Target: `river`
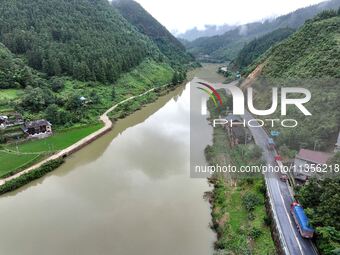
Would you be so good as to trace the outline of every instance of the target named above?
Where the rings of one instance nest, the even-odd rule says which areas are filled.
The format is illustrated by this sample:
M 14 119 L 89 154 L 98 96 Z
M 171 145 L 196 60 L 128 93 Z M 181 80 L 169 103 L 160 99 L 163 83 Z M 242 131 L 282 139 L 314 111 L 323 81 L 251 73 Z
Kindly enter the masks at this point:
M 216 237 L 209 227 L 210 217 L 209 203 L 203 200 L 203 193 L 210 189 L 206 180 L 190 178 L 189 167 L 189 142 L 190 138 L 189 119 L 189 83 L 160 98 L 155 102 L 124 119 L 117 122 L 111 132 L 73 155 L 58 169 L 45 177 L 0 198 L 0 255 L 106 255 L 110 254 L 119 255 L 208 255 L 213 253 L 213 243 Z M 209 65 L 195 71 L 194 76 L 216 82 L 224 79 L 215 74 L 216 66 Z M 208 141 L 202 140 L 198 151 L 204 159 L 203 149 Z M 206 137 L 211 140 L 211 134 L 208 128 Z

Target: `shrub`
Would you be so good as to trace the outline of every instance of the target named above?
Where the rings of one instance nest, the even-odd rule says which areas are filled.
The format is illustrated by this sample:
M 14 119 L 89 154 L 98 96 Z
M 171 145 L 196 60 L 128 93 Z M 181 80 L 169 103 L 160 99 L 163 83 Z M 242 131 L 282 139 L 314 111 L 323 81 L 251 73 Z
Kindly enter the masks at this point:
M 254 239 L 256 239 L 262 235 L 262 231 L 259 229 L 255 227 L 254 227 L 250 230 L 249 235 L 250 237 Z
M 260 199 L 256 194 L 252 193 L 248 193 L 244 195 L 242 199 L 243 199 L 243 204 L 247 211 L 253 211 L 257 205 L 261 204 L 261 200 Z
M 60 165 L 64 163 L 64 160 L 62 158 L 58 159 L 49 161 L 38 168 L 37 169 L 30 172 L 24 174 L 12 180 L 8 181 L 4 184 L 0 186 L 0 195 L 13 191 L 31 182 L 32 181 L 40 178 L 59 167 Z
M 272 222 L 271 218 L 267 215 L 266 214 L 263 218 L 263 221 L 266 226 L 270 226 Z
M 249 212 L 248 216 L 248 220 L 252 221 L 255 220 L 255 216 L 253 212 Z

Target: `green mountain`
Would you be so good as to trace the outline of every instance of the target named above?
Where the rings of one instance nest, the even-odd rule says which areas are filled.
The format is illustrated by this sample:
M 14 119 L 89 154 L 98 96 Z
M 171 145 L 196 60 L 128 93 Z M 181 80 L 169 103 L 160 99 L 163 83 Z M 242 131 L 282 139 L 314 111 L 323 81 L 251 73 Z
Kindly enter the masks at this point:
M 252 63 L 260 56 L 277 43 L 285 39 L 295 32 L 295 30 L 290 28 L 280 28 L 276 30 L 263 36 L 255 39 L 245 45 L 239 53 L 236 58 L 233 62 L 233 65 L 237 67 L 238 69 L 242 70 Z
M 302 147 L 312 149 L 333 150 L 339 130 L 340 122 L 340 99 L 339 101 L 340 89 L 339 79 L 340 77 L 340 19 L 339 12 L 331 11 L 325 11 L 312 20 L 308 21 L 303 27 L 287 39 L 270 50 L 260 59 L 263 65 L 261 77 L 266 79 L 266 82 L 261 82 L 261 79 L 254 85 L 258 96 L 258 102 L 261 107 L 269 107 L 271 95 L 271 90 L 267 89 L 270 86 L 278 87 L 283 86 L 304 87 L 310 90 L 312 94 L 312 100 L 306 105 L 313 116 L 305 116 L 294 108 L 288 111 L 288 115 L 294 119 L 299 120 L 300 125 L 293 129 L 282 128 L 282 135 L 278 140 L 279 145 L 286 145 L 293 149 L 297 150 Z
M 257 22 L 243 25 L 236 28 L 221 35 L 210 37 L 202 37 L 188 43 L 186 47 L 190 52 L 200 60 L 210 60 L 219 62 L 234 59 L 246 43 L 254 39 L 255 38 L 271 32 L 279 28 L 285 28 L 287 27 L 295 29 L 303 25 L 306 20 L 311 18 L 321 11 L 328 9 L 337 9 L 340 5 L 340 0 L 330 0 L 332 1 L 325 2 L 312 6 L 300 9 L 286 15 L 281 16 L 273 20 L 267 20 L 264 22 Z
M 263 65 L 262 74 L 252 86 L 256 92 L 257 103 L 259 109 L 269 109 L 271 102 L 271 91 L 270 87 L 303 87 L 308 89 L 312 96 L 310 101 L 305 106 L 311 112 L 312 116 L 305 116 L 294 107 L 288 109 L 287 118 L 296 120 L 300 123 L 294 128 L 275 127 L 281 134 L 276 140 L 281 156 L 291 152 L 292 156 L 301 148 L 307 148 L 313 150 L 327 151 L 332 153 L 338 136 L 340 124 L 340 37 L 340 9 L 337 11 L 324 11 L 312 20 L 307 21 L 298 31 L 263 55 L 261 61 Z M 333 172 L 335 178 L 316 181 L 312 180 L 298 192 L 299 200 L 305 208 L 312 225 L 316 230 L 316 243 L 321 255 L 336 254 L 340 249 L 340 228 L 339 222 L 340 208 L 335 201 L 335 197 L 340 188 L 339 176 Z M 329 164 L 340 164 L 340 156 L 338 152 Z M 283 118 L 277 113 L 269 118 L 278 119 Z
M 5 0 L 1 2 L 0 15 L 0 94 L 0 112 L 20 112 L 26 120 L 45 118 L 52 122 L 55 129 L 96 122 L 103 111 L 123 99 L 143 92 L 154 87 L 171 83 L 175 76 L 177 83 L 184 78 L 184 65 L 192 60 L 191 56 L 186 54 L 184 47 L 163 27 L 154 20 L 149 21 L 150 17 L 145 11 L 133 10 L 138 17 L 151 23 L 152 33 L 142 31 L 126 20 L 112 4 L 105 0 L 79 0 L 75 1 L 63 0 Z M 79 99 L 83 97 L 87 99 L 85 104 Z M 137 101 L 133 107 L 141 107 Z M 158 43 L 156 33 L 161 35 Z
M 270 54 L 266 60 L 266 64 L 263 70 L 264 75 L 272 77 L 294 77 L 307 78 L 316 77 L 314 78 L 329 77 L 340 78 L 340 17 L 336 16 L 336 12 L 323 12 L 314 19 L 306 22 L 306 24 L 296 33 L 276 47 Z
M 177 66 L 180 64 L 187 64 L 191 61 L 193 61 L 193 57 L 187 53 L 185 48 L 169 31 L 147 12 L 141 5 L 136 2 L 132 0 L 120 0 L 112 2 L 113 4 L 125 19 L 129 21 L 133 25 L 143 34 L 147 36 L 157 45 L 159 49 L 168 59 L 173 66 Z
M 95 80 L 103 82 L 112 82 L 117 79 L 120 73 L 125 72 L 138 65 L 147 57 L 158 59 L 162 57 L 156 46 L 148 38 L 137 31 L 105 0 L 80 0 L 76 1 L 60 0 L 5 0 L 1 2 L 0 15 L 1 19 L 0 26 L 0 41 L 14 53 L 22 55 L 30 66 L 51 76 L 60 75 L 68 75 L 80 80 Z

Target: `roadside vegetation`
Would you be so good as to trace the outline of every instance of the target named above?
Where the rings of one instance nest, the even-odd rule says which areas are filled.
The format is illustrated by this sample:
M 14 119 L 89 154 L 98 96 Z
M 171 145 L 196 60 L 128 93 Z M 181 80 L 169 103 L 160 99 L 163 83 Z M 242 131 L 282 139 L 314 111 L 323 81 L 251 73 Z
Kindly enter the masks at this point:
M 322 180 L 311 179 L 305 186 L 298 190 L 297 196 L 299 200 L 303 205 L 313 227 L 316 228 L 316 242 L 321 254 L 330 255 L 340 254 L 340 209 L 339 205 L 340 197 L 340 178 L 337 173 L 333 178 L 329 178 Z M 340 154 L 338 154 L 337 164 L 340 164 Z
M 212 210 L 212 228 L 216 231 L 218 238 L 215 244 L 216 255 L 229 254 L 276 254 L 274 243 L 271 236 L 270 226 L 270 221 L 267 215 L 265 205 L 265 187 L 263 177 L 255 175 L 250 176 L 238 174 L 234 175 L 228 174 L 214 174 L 209 180 L 214 186 L 213 191 L 206 194 L 211 204 Z M 213 144 L 205 149 L 206 158 L 209 165 L 219 165 L 221 166 L 230 164 L 239 167 L 242 165 L 257 165 L 261 163 L 260 159 L 262 154 L 261 150 L 255 144 L 241 145 L 231 148 L 226 130 L 221 127 L 215 127 L 213 133 Z M 208 108 L 212 118 L 224 113 L 222 113 L 214 107 L 213 103 L 210 98 L 208 102 Z M 218 92 L 222 97 L 225 110 L 228 100 L 225 91 L 221 90 Z

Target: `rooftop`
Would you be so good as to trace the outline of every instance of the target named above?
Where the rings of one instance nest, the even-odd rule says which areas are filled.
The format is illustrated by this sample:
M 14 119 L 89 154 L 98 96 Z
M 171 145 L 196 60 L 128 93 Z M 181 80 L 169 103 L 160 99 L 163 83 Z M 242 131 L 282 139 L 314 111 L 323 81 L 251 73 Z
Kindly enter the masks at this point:
M 318 151 L 314 151 L 305 149 L 301 149 L 296 157 L 297 158 L 310 162 L 317 164 L 326 164 L 328 161 L 332 156 L 332 154 Z
M 33 128 L 43 126 L 49 126 L 47 125 L 51 126 L 51 123 L 46 120 L 42 119 L 43 120 L 38 120 L 25 123 L 26 128 Z

